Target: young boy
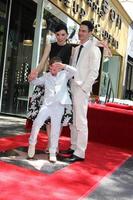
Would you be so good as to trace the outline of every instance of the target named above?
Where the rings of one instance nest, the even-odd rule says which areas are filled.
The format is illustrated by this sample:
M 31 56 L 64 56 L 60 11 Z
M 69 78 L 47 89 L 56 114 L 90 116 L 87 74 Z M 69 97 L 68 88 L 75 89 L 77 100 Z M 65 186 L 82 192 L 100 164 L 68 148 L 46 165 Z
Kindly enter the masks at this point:
M 34 122 L 32 127 L 31 134 L 29 139 L 29 143 L 28 154 L 29 158 L 33 157 L 35 153 L 35 146 L 37 142 L 37 137 L 40 129 L 46 119 L 50 117 L 51 119 L 51 131 L 49 141 L 50 139 L 49 156 L 49 161 L 54 162 L 56 162 L 56 150 L 58 146 L 59 134 L 60 134 L 61 120 L 64 113 L 64 108 L 66 104 L 72 104 L 70 97 L 68 92 L 67 85 L 68 80 L 72 78 L 77 70 L 75 68 L 68 65 L 66 65 L 62 63 L 60 58 L 56 57 L 55 57 L 49 61 L 49 72 L 45 73 L 42 77 L 34 79 L 34 80 L 30 82 L 34 85 L 45 85 L 45 89 L 44 100 L 37 117 Z

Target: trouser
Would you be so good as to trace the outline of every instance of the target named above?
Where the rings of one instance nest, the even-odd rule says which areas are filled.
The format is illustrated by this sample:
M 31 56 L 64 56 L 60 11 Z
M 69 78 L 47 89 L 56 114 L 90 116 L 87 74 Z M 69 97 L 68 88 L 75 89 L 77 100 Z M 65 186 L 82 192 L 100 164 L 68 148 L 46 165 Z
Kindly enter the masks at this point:
M 44 122 L 49 116 L 51 119 L 51 128 L 50 139 L 49 137 L 50 143 L 49 152 L 52 153 L 56 153 L 56 150 L 58 146 L 59 137 L 60 133 L 61 124 L 61 120 L 64 113 L 64 106 L 58 103 L 55 103 L 51 105 L 42 105 L 42 106 L 38 114 L 36 119 L 34 120 L 32 128 L 31 133 L 29 140 L 29 144 L 36 145 L 37 141 L 37 137 L 40 129 L 44 123 Z
M 77 157 L 85 158 L 85 151 L 87 147 L 88 139 L 88 126 L 87 119 L 88 101 L 88 97 L 89 95 L 84 92 L 79 86 L 75 84 L 75 86 L 73 83 L 72 87 L 72 91 L 73 107 L 73 126 L 72 124 L 70 128 L 71 130 L 71 149 L 73 149 L 75 150 L 74 155 L 79 156 Z

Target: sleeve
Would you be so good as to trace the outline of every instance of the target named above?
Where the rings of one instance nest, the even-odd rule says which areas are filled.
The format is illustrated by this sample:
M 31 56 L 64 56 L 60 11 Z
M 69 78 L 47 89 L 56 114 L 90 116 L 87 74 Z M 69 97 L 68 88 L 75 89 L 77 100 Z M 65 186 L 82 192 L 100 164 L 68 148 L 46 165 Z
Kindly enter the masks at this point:
M 101 53 L 99 48 L 97 47 L 96 47 L 91 51 L 90 55 L 91 61 L 90 60 L 89 72 L 86 79 L 81 86 L 82 90 L 86 92 L 87 93 L 91 92 L 92 88 L 92 84 L 93 85 L 95 81 L 98 76 L 100 65 L 101 57 Z
M 67 65 L 66 64 L 65 69 L 67 76 L 67 78 L 68 80 L 72 78 L 76 72 L 78 70 L 76 68 L 69 65 Z
M 45 85 L 46 74 L 45 76 L 45 73 L 44 76 L 39 77 L 41 78 L 37 78 L 31 81 L 30 83 L 33 85 Z

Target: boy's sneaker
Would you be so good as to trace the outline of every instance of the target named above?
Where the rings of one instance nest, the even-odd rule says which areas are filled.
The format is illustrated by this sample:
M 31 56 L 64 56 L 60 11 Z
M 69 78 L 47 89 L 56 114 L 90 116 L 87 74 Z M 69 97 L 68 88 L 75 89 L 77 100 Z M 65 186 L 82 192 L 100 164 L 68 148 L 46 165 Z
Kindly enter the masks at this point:
M 55 163 L 57 161 L 56 154 L 49 154 L 49 161 Z
M 35 145 L 30 144 L 28 150 L 28 156 L 29 158 L 33 158 L 35 154 Z

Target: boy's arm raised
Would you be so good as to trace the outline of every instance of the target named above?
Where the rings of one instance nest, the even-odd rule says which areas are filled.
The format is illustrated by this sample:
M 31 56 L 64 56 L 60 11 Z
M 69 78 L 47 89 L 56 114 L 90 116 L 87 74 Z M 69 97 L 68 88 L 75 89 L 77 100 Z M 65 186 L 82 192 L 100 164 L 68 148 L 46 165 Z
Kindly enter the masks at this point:
M 77 70 L 77 69 L 72 66 L 61 63 L 57 62 L 52 65 L 54 65 L 59 68 L 59 70 L 65 69 L 63 70 L 65 70 L 67 74 L 67 78 L 70 79 L 73 77 Z
M 35 78 L 34 80 L 30 81 L 31 84 L 36 85 L 45 85 L 45 79 L 46 75 L 45 74 L 39 78 Z

